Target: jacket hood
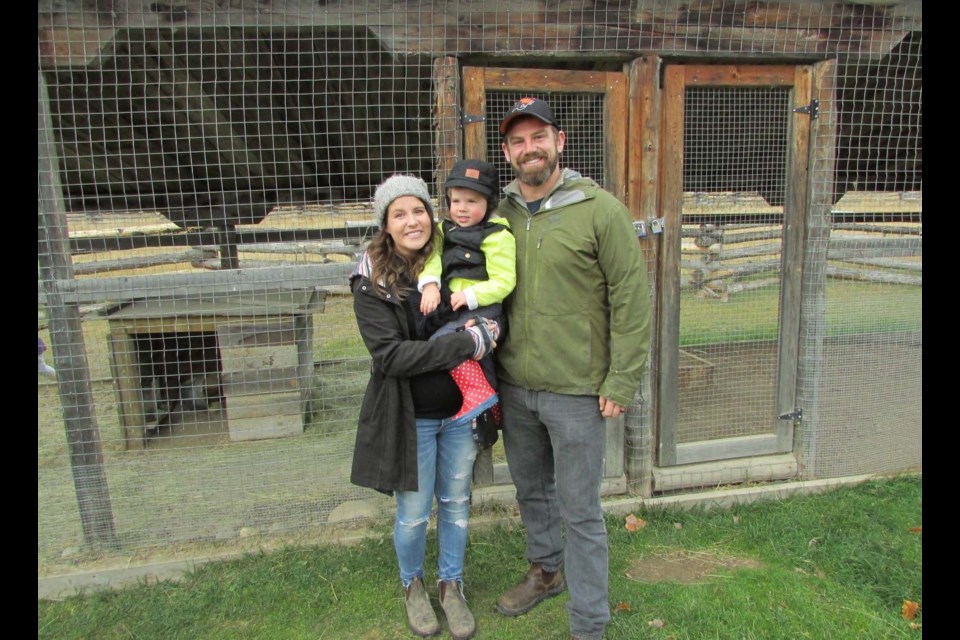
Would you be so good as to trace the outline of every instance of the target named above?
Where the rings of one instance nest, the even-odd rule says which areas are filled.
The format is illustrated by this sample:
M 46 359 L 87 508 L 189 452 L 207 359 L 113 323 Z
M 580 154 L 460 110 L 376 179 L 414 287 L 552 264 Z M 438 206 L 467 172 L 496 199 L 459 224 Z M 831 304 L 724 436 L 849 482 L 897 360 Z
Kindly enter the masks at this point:
M 358 277 L 364 277 L 369 279 L 372 272 L 372 264 L 368 254 L 365 250 L 364 252 L 354 267 L 349 276 L 349 281 L 352 282 Z

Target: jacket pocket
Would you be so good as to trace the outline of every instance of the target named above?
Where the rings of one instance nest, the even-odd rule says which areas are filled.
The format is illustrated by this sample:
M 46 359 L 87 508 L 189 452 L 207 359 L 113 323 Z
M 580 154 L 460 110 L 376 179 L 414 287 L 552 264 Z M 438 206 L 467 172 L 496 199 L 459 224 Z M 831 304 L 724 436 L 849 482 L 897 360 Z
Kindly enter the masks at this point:
M 463 278 L 473 280 L 487 280 L 486 260 L 483 252 L 458 246 L 445 250 L 442 260 L 442 265 L 444 280 L 448 281 L 452 278 Z
M 537 345 L 532 348 L 528 364 L 531 374 L 541 386 L 535 388 L 556 389 L 561 392 L 568 392 L 575 387 L 581 387 L 590 379 L 591 367 L 590 363 L 591 355 L 590 319 L 584 314 L 566 314 L 549 316 L 537 315 L 532 323 L 536 335 L 530 340 Z

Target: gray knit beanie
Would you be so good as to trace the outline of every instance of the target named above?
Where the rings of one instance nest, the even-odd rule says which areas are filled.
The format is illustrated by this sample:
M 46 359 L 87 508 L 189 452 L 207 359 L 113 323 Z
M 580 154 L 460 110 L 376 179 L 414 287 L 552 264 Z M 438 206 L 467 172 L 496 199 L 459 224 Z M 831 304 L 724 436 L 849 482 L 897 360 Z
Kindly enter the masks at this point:
M 374 197 L 374 212 L 375 216 L 374 223 L 378 228 L 383 228 L 388 207 L 396 199 L 403 196 L 415 196 L 423 202 L 432 218 L 433 214 L 429 191 L 425 182 L 417 176 L 412 175 L 394 174 L 377 187 Z

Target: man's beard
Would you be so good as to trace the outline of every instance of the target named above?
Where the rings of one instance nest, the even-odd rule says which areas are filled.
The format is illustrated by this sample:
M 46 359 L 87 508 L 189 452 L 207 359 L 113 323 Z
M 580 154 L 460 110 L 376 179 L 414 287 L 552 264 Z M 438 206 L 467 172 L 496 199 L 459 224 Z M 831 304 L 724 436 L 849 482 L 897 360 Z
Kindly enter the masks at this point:
M 553 154 L 552 157 L 542 154 L 531 155 L 526 156 L 517 162 L 514 168 L 518 178 L 523 183 L 535 187 L 540 186 L 545 183 L 557 168 L 559 161 L 559 154 Z M 546 161 L 542 169 L 535 169 L 525 170 L 521 163 L 532 157 L 543 157 Z

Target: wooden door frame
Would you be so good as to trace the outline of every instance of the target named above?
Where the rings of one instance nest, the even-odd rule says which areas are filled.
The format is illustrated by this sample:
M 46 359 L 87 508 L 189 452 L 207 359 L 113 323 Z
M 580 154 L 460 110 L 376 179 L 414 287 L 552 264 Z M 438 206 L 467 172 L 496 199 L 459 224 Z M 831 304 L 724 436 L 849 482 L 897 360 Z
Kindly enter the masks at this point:
M 608 128 L 603 141 L 605 163 L 603 180 L 605 188 L 616 196 L 623 203 L 628 204 L 627 183 L 627 159 L 629 120 L 628 74 L 623 72 L 605 71 L 578 71 L 547 69 L 526 69 L 467 66 L 462 70 L 464 157 L 491 160 L 487 155 L 486 91 L 515 91 L 517 99 L 529 92 L 588 93 L 605 95 L 603 116 Z M 626 479 L 624 475 L 624 419 L 609 419 L 606 431 L 606 449 L 603 494 L 626 493 Z M 495 483 L 510 481 L 506 465 L 495 465 L 492 472 L 481 471 L 482 477 Z M 637 209 L 631 208 L 635 220 L 639 219 Z M 491 122 L 495 133 L 499 123 Z M 568 144 L 578 144 L 578 140 L 570 140 Z
M 527 92 L 565 92 L 602 93 L 606 96 L 603 116 L 609 125 L 609 137 L 604 140 L 605 174 L 603 178 L 605 188 L 626 204 L 626 177 L 628 113 L 628 98 L 627 75 L 621 72 L 534 69 L 463 67 L 464 115 L 470 117 L 471 123 L 464 127 L 464 156 L 490 160 L 486 155 L 487 124 L 482 117 L 486 112 L 486 89 L 517 91 L 517 99 Z M 490 123 L 496 132 L 499 122 Z
M 684 103 L 686 86 L 768 87 L 773 86 L 791 86 L 791 104 L 794 110 L 788 128 L 789 137 L 784 215 L 784 238 L 778 344 L 779 351 L 776 404 L 777 417 L 795 410 L 804 239 L 806 235 L 810 117 L 795 110 L 810 105 L 813 88 L 811 67 L 787 65 L 693 65 L 673 64 L 665 67 L 661 124 L 662 136 L 661 215 L 665 221 L 658 279 L 661 295 L 658 318 L 659 342 L 657 353 L 657 465 L 670 466 L 712 460 L 790 452 L 793 446 L 793 419 L 779 420 L 774 433 L 681 444 L 676 443 L 676 431 L 664 423 L 667 416 L 676 416 L 679 405 L 679 369 L 680 247 L 682 200 Z M 680 145 L 670 145 L 669 140 L 680 140 Z

